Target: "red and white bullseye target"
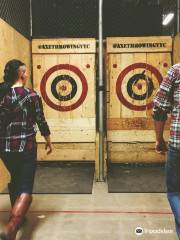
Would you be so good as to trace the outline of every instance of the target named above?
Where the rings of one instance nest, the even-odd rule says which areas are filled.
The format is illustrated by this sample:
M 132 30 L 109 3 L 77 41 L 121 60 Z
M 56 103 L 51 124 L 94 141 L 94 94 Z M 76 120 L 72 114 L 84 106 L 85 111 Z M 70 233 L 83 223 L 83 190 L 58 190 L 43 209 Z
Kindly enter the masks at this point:
M 87 81 L 84 75 L 80 70 L 80 69 L 73 65 L 67 64 L 60 64 L 52 67 L 45 73 L 41 81 L 40 86 L 41 95 L 48 106 L 58 111 L 70 111 L 75 109 L 79 107 L 84 101 L 87 95 L 88 90 L 88 86 Z
M 139 111 L 143 111 L 147 109 L 151 109 L 152 107 L 152 103 L 153 97 L 156 91 L 156 86 L 159 86 L 163 79 L 161 73 L 153 66 L 149 64 L 143 63 L 137 63 L 130 65 L 121 71 L 117 79 L 116 86 L 116 93 L 119 99 L 123 105 L 132 110 Z

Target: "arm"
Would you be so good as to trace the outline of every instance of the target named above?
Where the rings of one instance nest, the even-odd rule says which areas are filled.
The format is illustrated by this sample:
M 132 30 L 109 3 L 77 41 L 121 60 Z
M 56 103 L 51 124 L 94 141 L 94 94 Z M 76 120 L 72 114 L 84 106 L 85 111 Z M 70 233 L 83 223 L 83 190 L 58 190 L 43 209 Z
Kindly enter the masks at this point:
M 164 139 L 163 135 L 164 127 L 166 121 L 160 121 L 154 120 L 155 132 L 156 136 L 155 151 L 158 153 L 163 153 L 167 151 L 167 149 Z
M 45 150 L 49 149 L 47 152 L 47 154 L 50 154 L 52 151 L 52 145 L 50 137 L 50 135 L 44 137 L 46 142 L 45 146 Z
M 158 153 L 163 153 L 167 151 L 167 148 L 164 139 L 163 135 L 165 123 L 167 119 L 167 112 L 160 109 L 161 108 L 156 108 L 154 111 L 153 115 L 155 131 L 156 136 L 155 151 Z
M 164 138 L 163 137 L 164 126 L 166 121 L 160 121 L 154 120 L 155 131 L 156 137 L 156 141 L 161 142 L 162 142 Z
M 47 155 L 48 153 L 49 155 L 52 151 L 52 145 L 50 137 L 50 132 L 49 127 L 45 118 L 43 110 L 43 106 L 41 98 L 37 95 L 36 99 L 35 100 L 35 120 L 41 133 L 41 134 L 44 138 L 46 142 L 45 145 L 45 150 L 46 150 L 48 149 Z
M 155 151 L 159 153 L 163 153 L 168 150 L 167 149 L 163 136 L 164 129 L 165 123 L 167 119 L 167 115 L 170 111 L 171 113 L 172 106 L 173 88 L 174 70 L 172 67 L 168 72 L 167 76 L 164 78 L 162 82 L 154 100 L 153 116 L 155 129 L 156 139 L 155 147 Z

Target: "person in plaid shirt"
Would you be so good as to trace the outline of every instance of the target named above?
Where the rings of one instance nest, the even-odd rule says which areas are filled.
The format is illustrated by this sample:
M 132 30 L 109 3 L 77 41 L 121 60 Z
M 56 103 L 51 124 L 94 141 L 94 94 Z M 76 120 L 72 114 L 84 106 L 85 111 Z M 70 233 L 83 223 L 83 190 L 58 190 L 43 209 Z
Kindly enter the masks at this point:
M 12 207 L 8 223 L 5 225 L 4 230 L 0 235 L 0 240 L 15 240 L 17 232 L 20 227 L 24 222 L 26 213 L 27 212 L 32 201 L 32 192 L 36 167 L 37 157 L 36 128 L 36 124 L 37 124 L 42 136 L 44 136 L 46 143 L 45 147 L 47 150 L 47 154 L 52 153 L 52 147 L 50 139 L 50 131 L 44 116 L 41 98 L 34 90 L 25 87 L 27 77 L 26 74 L 26 67 L 24 63 L 18 60 L 14 59 L 6 64 L 4 72 L 4 82 L 0 84 L 0 105 L 11 110 L 10 113 L 12 114 L 11 121 L 7 120 L 7 124 L 0 133 L 0 157 L 9 171 L 11 176 L 11 181 L 8 186 L 11 204 Z
M 164 126 L 167 119 L 168 113 L 171 113 L 171 119 L 170 134 L 168 148 L 166 165 L 165 167 L 166 171 L 166 175 L 167 195 L 170 205 L 174 215 L 176 226 L 176 230 L 179 240 L 180 238 L 180 62 L 171 67 L 167 74 L 164 78 L 156 95 L 154 99 L 153 117 L 155 125 L 156 139 L 155 149 L 157 153 L 162 153 L 166 152 L 166 145 L 163 136 Z

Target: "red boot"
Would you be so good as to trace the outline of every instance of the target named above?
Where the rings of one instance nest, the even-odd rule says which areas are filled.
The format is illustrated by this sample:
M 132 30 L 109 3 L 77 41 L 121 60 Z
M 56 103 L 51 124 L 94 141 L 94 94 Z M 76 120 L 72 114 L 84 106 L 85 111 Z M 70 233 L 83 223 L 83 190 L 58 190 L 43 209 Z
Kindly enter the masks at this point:
M 30 194 L 24 193 L 17 198 L 15 203 L 12 209 L 11 214 L 9 221 L 5 226 L 4 230 L 0 235 L 0 240 L 14 240 L 16 239 L 16 235 L 18 231 L 23 219 L 29 208 L 32 201 L 32 197 Z
M 15 187 L 10 183 L 9 182 L 8 187 L 10 200 L 11 204 L 11 206 L 12 210 L 17 198 L 19 198 L 19 196 L 14 189 Z M 22 220 L 22 221 L 19 227 L 20 228 L 26 223 L 27 219 L 25 216 Z M 9 221 L 11 216 L 11 211 L 10 214 Z

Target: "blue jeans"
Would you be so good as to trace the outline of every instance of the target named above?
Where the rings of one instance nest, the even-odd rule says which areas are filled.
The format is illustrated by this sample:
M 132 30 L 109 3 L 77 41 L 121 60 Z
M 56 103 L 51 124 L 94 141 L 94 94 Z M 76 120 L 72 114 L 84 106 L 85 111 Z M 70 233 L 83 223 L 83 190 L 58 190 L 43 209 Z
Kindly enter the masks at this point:
M 177 151 L 173 149 L 169 148 L 167 155 L 166 168 L 166 179 L 167 191 L 167 195 L 172 211 L 174 215 L 176 227 L 176 231 L 179 239 L 180 239 L 180 151 Z

